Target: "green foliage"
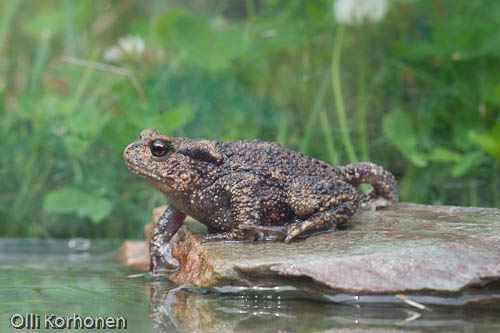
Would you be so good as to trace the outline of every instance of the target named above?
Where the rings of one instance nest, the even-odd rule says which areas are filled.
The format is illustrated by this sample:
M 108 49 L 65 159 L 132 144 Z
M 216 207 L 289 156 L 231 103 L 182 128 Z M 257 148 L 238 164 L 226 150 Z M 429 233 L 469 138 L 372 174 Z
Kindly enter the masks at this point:
M 418 141 L 413 129 L 412 120 L 408 114 L 398 110 L 399 111 L 393 111 L 385 115 L 383 119 L 383 129 L 384 133 L 391 143 L 413 164 L 418 167 L 423 167 L 427 165 L 427 163 L 425 159 L 418 150 Z
M 75 188 L 65 188 L 65 189 L 49 192 L 45 195 L 43 203 L 43 209 L 45 213 L 52 214 L 66 214 L 73 213 L 81 218 L 86 217 L 90 218 L 92 222 L 99 223 L 111 213 L 112 205 L 110 201 L 104 198 L 82 192 Z
M 220 23 L 221 27 L 217 27 L 215 22 L 211 22 L 202 16 L 182 9 L 169 10 L 158 20 L 157 31 L 162 42 L 162 46 L 168 51 L 175 47 L 185 52 L 189 56 L 189 60 L 203 68 L 212 71 L 216 71 L 221 70 L 230 66 L 232 60 L 244 54 L 246 50 L 246 38 L 244 34 L 244 30 L 237 25 L 229 25 L 221 19 Z
M 500 19 L 500 2 L 490 0 L 474 1 L 442 1 L 405 0 L 391 1 L 389 14 L 379 23 L 344 27 L 342 40 L 337 46 L 339 66 L 332 81 L 332 56 L 338 24 L 333 20 L 331 0 L 253 1 L 209 1 L 193 0 L 180 2 L 88 1 L 50 1 L 7 0 L 0 3 L 0 204 L 1 236 L 36 236 L 139 237 L 153 207 L 167 201 L 124 167 L 121 154 L 126 145 L 137 138 L 141 130 L 151 126 L 172 136 L 204 137 L 221 140 L 260 138 L 273 141 L 335 164 L 350 162 L 343 144 L 349 138 L 354 148 L 353 156 L 368 158 L 394 172 L 400 183 L 401 200 L 425 203 L 500 206 L 500 77 L 498 32 L 494 29 Z M 119 38 L 133 34 L 145 40 L 144 53 L 124 55 L 114 60 L 104 57 Z M 347 123 L 340 127 L 334 91 L 338 91 L 339 80 Z
M 496 124 L 496 125 L 492 127 L 488 133 L 478 133 L 474 131 L 470 131 L 470 136 L 471 140 L 475 143 L 484 151 L 496 158 L 500 160 L 500 124 Z

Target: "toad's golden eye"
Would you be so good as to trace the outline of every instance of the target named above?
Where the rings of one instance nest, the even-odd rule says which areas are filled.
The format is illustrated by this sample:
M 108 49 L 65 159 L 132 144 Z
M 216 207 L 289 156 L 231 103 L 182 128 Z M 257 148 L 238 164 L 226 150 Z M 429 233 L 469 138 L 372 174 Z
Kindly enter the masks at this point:
M 164 140 L 160 139 L 152 140 L 149 144 L 150 150 L 153 156 L 156 157 L 163 157 L 168 153 L 169 149 L 168 143 Z

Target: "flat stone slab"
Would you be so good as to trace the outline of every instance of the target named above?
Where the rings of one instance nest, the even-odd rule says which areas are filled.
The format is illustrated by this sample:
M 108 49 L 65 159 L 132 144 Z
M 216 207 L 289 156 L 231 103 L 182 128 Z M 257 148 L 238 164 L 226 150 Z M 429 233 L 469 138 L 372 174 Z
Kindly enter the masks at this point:
M 351 218 L 345 230 L 321 234 L 289 244 L 278 242 L 225 242 L 201 244 L 203 225 L 188 220 L 175 237 L 174 256 L 181 264 L 180 270 L 167 275 L 176 284 L 219 288 L 256 286 L 263 287 L 293 286 L 299 290 L 314 290 L 328 293 L 369 294 L 385 294 L 425 292 L 457 292 L 467 287 L 478 286 L 500 280 L 500 209 L 446 206 L 432 206 L 401 203 L 389 210 L 372 211 L 361 211 Z M 156 209 L 153 215 L 157 219 L 165 207 Z

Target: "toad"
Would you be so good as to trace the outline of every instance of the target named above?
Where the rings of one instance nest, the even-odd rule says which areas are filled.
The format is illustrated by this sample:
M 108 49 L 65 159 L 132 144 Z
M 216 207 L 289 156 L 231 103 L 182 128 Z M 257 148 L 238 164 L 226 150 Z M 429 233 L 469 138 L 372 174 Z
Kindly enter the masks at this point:
M 151 270 L 155 273 L 177 269 L 179 264 L 172 254 L 172 238 L 181 226 L 187 214 L 207 226 L 209 233 L 205 235 L 205 240 L 233 240 L 238 241 L 276 240 L 288 243 L 298 238 L 304 238 L 316 233 L 327 231 L 344 224 L 360 206 L 373 209 L 394 204 L 398 198 L 396 182 L 392 174 L 376 164 L 364 162 L 335 168 L 322 161 L 285 148 L 276 142 L 265 142 L 261 140 L 221 142 L 212 140 L 177 137 L 168 137 L 153 129 L 146 129 L 141 132 L 140 138 L 126 147 L 123 157 L 130 171 L 140 175 L 155 188 L 164 193 L 170 200 L 170 205 L 157 222 L 150 244 Z M 360 196 L 355 188 L 362 183 L 370 184 L 373 189 Z

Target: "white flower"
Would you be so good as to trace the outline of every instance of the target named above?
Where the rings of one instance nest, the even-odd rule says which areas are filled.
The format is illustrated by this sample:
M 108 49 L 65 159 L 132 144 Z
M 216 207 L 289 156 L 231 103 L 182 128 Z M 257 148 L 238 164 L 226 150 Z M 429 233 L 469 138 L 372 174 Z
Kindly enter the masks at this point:
M 127 54 L 132 55 L 140 55 L 144 53 L 145 47 L 145 43 L 143 39 L 141 37 L 137 36 L 125 36 L 127 37 L 123 37 L 118 40 L 118 46 L 126 52 Z
M 119 39 L 117 44 L 110 47 L 105 51 L 103 56 L 106 61 L 114 62 L 118 62 L 125 57 L 136 58 L 140 56 L 144 53 L 145 49 L 145 43 L 143 39 L 138 36 L 127 36 Z
M 117 62 L 121 60 L 123 55 L 122 53 L 123 53 L 121 49 L 118 46 L 114 45 L 105 50 L 103 57 L 106 61 L 115 62 Z
M 363 24 L 365 22 L 378 22 L 384 17 L 388 10 L 388 4 L 387 0 L 334 0 L 334 15 L 336 20 L 340 23 L 355 25 Z

